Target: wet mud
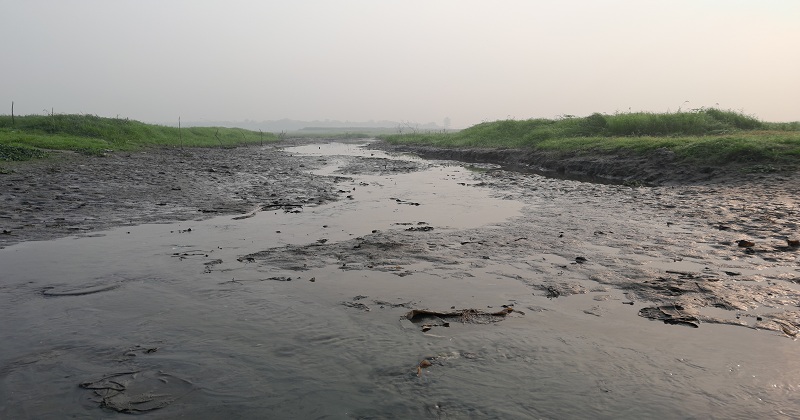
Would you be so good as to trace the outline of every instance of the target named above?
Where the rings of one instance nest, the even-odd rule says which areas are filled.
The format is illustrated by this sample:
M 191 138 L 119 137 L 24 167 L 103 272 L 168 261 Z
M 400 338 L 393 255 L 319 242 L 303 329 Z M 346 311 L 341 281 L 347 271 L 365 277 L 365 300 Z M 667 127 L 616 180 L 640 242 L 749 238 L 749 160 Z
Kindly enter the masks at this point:
M 165 407 L 192 391 L 191 383 L 162 372 L 142 371 L 130 371 L 110 374 L 98 379 L 80 383 L 80 388 L 92 391 L 93 396 L 99 407 L 107 410 L 130 414 L 138 414 L 160 409 Z
M 448 275 L 467 276 L 476 268 L 493 267 L 530 285 L 550 299 L 585 293 L 596 283 L 626 291 L 630 300 L 682 307 L 700 322 L 730 324 L 782 332 L 787 322 L 794 331 L 800 323 L 800 306 L 798 257 L 800 249 L 787 245 L 789 238 L 800 237 L 800 210 L 792 184 L 650 188 L 556 180 L 496 169 L 478 173 L 475 185 L 503 192 L 504 198 L 535 202 L 525 215 L 506 225 L 487 230 L 441 230 L 424 222 L 411 222 L 426 226 L 375 232 L 345 241 L 284 246 L 252 253 L 245 257 L 264 266 L 299 271 L 335 265 L 341 270 L 375 270 L 406 276 L 421 272 L 449 271 Z M 703 307 L 725 309 L 727 316 L 694 313 Z M 742 312 L 759 311 L 758 322 L 752 323 Z M 737 237 L 755 241 L 751 247 L 740 247 Z
M 358 418 L 409 418 L 654 417 L 793 417 L 798 416 L 795 351 L 800 315 L 800 177 L 787 173 L 726 177 L 652 187 L 567 180 L 514 171 L 489 163 L 468 165 L 387 154 L 351 143 L 297 143 L 225 150 L 162 150 L 100 158 L 67 156 L 59 161 L 21 165 L 1 177 L 0 259 L 3 269 L 1 311 L 9 316 L 0 350 L 0 413 L 4 417 L 108 416 L 140 413 L 167 418 L 182 415 L 210 419 L 221 415 Z
M 793 178 L 800 169 L 800 163 L 751 163 L 707 165 L 702 166 L 677 160 L 673 152 L 662 148 L 644 154 L 637 152 L 614 152 L 590 151 L 568 152 L 524 149 L 472 148 L 444 148 L 432 146 L 400 145 L 377 143 L 371 147 L 387 151 L 413 153 L 426 158 L 452 160 L 465 162 L 498 164 L 509 170 L 538 174 L 549 177 L 599 183 L 625 184 L 633 186 L 654 185 L 687 185 L 691 184 L 745 182 L 760 178 L 781 179 Z
M 208 218 L 219 214 L 244 214 L 257 210 L 281 209 L 291 211 L 310 205 L 317 205 L 337 198 L 334 178 L 312 176 L 306 172 L 325 163 L 315 158 L 298 156 L 288 160 L 277 146 L 228 148 L 156 149 L 133 153 L 111 153 L 104 157 L 90 157 L 62 151 L 54 160 L 16 163 L 7 167 L 11 172 L 0 176 L 0 248 L 29 240 L 43 240 L 95 231 L 118 226 Z

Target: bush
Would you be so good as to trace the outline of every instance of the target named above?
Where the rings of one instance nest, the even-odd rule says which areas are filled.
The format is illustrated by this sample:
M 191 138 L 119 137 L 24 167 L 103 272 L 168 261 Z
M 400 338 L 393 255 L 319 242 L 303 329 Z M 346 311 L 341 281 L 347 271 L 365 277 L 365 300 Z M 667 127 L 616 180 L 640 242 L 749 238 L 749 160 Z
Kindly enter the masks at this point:
M 5 161 L 24 161 L 32 159 L 46 157 L 46 153 L 40 150 L 28 147 L 11 145 L 0 144 L 0 160 Z

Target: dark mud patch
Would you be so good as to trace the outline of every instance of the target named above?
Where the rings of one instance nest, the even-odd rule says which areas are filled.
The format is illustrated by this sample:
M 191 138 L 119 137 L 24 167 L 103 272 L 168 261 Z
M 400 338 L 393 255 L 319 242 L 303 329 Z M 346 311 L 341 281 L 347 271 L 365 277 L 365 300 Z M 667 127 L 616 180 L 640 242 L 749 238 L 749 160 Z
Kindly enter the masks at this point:
M 642 308 L 639 312 L 639 316 L 655 320 L 660 320 L 667 324 L 688 326 L 694 328 L 699 328 L 699 321 L 697 317 L 691 314 L 686 312 L 686 308 L 679 305 L 662 305 L 664 306 Z
M 376 175 L 383 176 L 406 173 L 421 171 L 431 167 L 431 163 L 417 160 L 407 160 L 384 158 L 369 158 L 351 159 L 335 172 L 346 175 Z
M 450 327 L 450 323 L 473 324 L 488 324 L 504 320 L 508 315 L 514 312 L 513 306 L 503 305 L 504 309 L 492 312 L 488 312 L 472 308 L 462 309 L 456 309 L 454 307 L 446 311 L 437 311 L 425 309 L 414 309 L 406 314 L 405 318 L 421 328 L 424 333 L 436 326 L 445 327 Z
M 546 297 L 552 299 L 564 296 L 568 296 L 578 294 L 586 294 L 586 288 L 581 284 L 574 282 L 561 282 L 549 281 L 542 284 L 540 284 L 534 286 L 543 291 Z
M 760 166 L 751 164 L 697 165 L 678 160 L 673 152 L 666 149 L 659 149 L 646 153 L 620 152 L 613 154 L 601 151 L 561 152 L 525 149 L 470 148 L 444 148 L 428 146 L 404 145 L 394 145 L 378 141 L 370 146 L 376 149 L 415 154 L 425 158 L 451 160 L 473 163 L 483 163 L 498 164 L 509 170 L 532 173 L 554 178 L 599 183 L 621 184 L 631 186 L 692 184 L 725 181 L 740 182 L 744 180 L 768 177 L 797 176 L 798 167 L 794 166 L 786 166 L 767 173 L 757 170 Z
M 42 296 L 53 297 L 78 296 L 82 296 L 114 290 L 120 287 L 120 284 L 113 284 L 111 285 L 101 285 L 79 286 L 72 285 L 64 286 L 48 286 L 43 288 L 41 292 Z
M 390 272 L 402 271 L 404 266 L 423 261 L 441 263 L 449 263 L 448 258 L 431 253 L 429 244 L 412 239 L 415 236 L 423 236 L 433 230 L 432 228 L 419 231 L 400 230 L 378 231 L 369 235 L 335 243 L 315 243 L 304 245 L 289 245 L 249 254 L 240 258 L 240 260 L 257 262 L 262 265 L 284 269 L 302 271 L 334 265 L 343 270 L 372 270 Z
M 164 408 L 193 391 L 194 387 L 189 381 L 158 371 L 143 370 L 113 373 L 100 378 L 80 383 L 79 388 L 92 391 L 92 399 L 101 408 L 127 414 L 140 414 Z
M 346 307 L 361 310 L 367 312 L 371 311 L 373 307 L 381 309 L 394 308 L 410 308 L 414 305 L 414 301 L 400 302 L 390 302 L 383 300 L 372 300 L 372 307 L 363 301 L 369 296 L 357 295 L 349 301 L 342 302 L 342 305 Z

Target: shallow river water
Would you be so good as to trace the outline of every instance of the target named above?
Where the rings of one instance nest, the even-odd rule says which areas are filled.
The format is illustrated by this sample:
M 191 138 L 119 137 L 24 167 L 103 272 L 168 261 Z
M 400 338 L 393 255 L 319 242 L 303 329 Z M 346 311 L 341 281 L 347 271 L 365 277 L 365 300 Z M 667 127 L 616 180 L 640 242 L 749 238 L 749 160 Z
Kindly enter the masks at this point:
M 352 144 L 331 143 L 288 148 L 289 153 L 320 158 L 312 173 L 337 177 L 341 200 L 320 206 L 271 208 L 245 216 L 125 227 L 95 234 L 14 245 L 0 250 L 0 312 L 3 318 L 0 345 L 0 418 L 103 418 L 141 412 L 152 418 L 743 418 L 800 418 L 800 356 L 791 332 L 759 327 L 763 316 L 797 309 L 797 252 L 746 254 L 733 243 L 747 226 L 761 242 L 777 241 L 778 233 L 742 223 L 729 232 L 709 225 L 734 220 L 726 203 L 713 201 L 714 192 L 598 185 L 384 154 Z M 674 302 L 669 296 L 631 286 L 672 276 L 698 289 L 678 293 L 687 307 L 695 301 L 698 327 L 666 324 L 639 316 L 639 309 Z M 415 323 L 405 315 L 415 308 L 443 313 L 468 309 L 502 314 L 484 322 Z M 786 213 L 781 229 L 796 229 L 796 213 Z M 714 287 L 723 304 L 709 305 L 707 291 Z M 791 197 L 780 208 L 797 210 Z

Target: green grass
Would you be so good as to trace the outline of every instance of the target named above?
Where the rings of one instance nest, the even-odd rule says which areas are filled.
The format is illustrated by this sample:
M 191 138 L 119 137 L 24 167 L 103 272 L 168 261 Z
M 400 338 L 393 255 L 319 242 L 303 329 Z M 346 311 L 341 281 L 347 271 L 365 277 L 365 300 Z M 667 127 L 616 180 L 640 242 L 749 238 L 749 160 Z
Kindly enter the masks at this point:
M 90 115 L 64 114 L 18 116 L 0 115 L 0 160 L 21 160 L 42 157 L 41 150 L 71 150 L 92 155 L 99 155 L 108 150 L 136 150 L 147 147 L 231 147 L 244 144 L 251 144 L 277 140 L 277 136 L 271 133 L 262 133 L 235 128 L 197 127 L 179 128 L 148 124 L 133 120 L 117 118 L 106 118 Z
M 33 159 L 46 157 L 48 155 L 41 150 L 29 147 L 0 144 L 0 161 L 24 161 Z
M 713 164 L 781 162 L 800 163 L 800 123 L 766 123 L 739 113 L 711 108 L 688 112 L 666 113 L 631 113 L 607 115 L 597 113 L 581 118 L 506 120 L 481 123 L 456 133 L 422 133 L 399 135 L 381 135 L 381 139 L 394 144 L 411 144 L 444 147 L 508 148 L 526 148 L 565 153 L 605 154 L 634 153 L 645 154 L 660 148 L 673 151 L 676 157 L 688 162 Z

